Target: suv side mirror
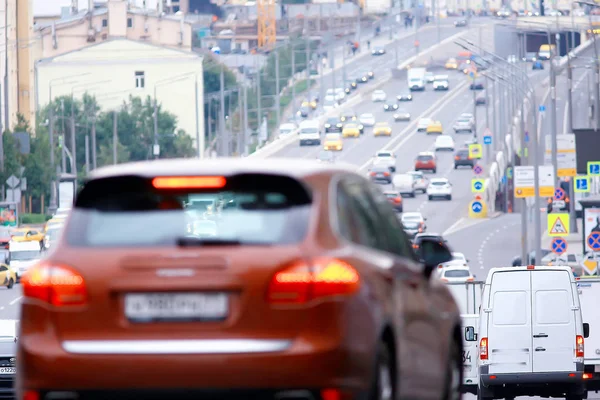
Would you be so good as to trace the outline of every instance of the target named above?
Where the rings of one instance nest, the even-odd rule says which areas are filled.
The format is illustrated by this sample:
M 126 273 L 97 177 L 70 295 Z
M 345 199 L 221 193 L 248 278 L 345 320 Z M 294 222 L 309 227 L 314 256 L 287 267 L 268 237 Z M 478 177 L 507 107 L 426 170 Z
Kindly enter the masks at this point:
M 589 323 L 585 323 L 583 324 L 584 338 L 588 338 L 589 337 L 590 329 Z
M 472 326 L 467 326 L 466 328 L 465 326 L 465 331 L 464 335 L 465 341 L 470 342 L 477 341 L 477 335 L 475 332 L 475 328 Z
M 418 252 L 418 254 L 420 259 L 424 265 L 423 274 L 428 280 L 439 264 L 442 264 L 451 261 L 453 258 L 451 251 L 446 244 L 435 239 L 426 237 L 422 237 Z

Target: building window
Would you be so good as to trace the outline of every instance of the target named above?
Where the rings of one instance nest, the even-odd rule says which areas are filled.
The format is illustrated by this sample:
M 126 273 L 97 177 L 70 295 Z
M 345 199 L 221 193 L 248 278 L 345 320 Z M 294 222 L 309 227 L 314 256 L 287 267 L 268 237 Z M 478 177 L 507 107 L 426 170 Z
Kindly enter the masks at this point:
M 135 87 L 138 88 L 144 88 L 145 86 L 145 75 L 143 71 L 136 71 L 135 74 Z
M 128 18 L 127 21 L 127 27 L 129 28 L 133 27 L 133 22 L 132 18 Z
M 108 21 L 107 19 L 103 19 L 102 22 L 102 27 L 107 27 L 108 25 Z

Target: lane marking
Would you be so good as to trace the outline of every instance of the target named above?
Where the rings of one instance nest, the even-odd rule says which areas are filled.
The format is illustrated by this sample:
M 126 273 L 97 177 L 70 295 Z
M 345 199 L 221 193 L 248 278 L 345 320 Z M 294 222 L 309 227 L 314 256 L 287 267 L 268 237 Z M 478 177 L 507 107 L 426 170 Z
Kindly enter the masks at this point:
M 13 305 L 18 302 L 22 299 L 22 296 L 18 296 L 20 297 L 16 298 L 9 303 L 11 305 Z

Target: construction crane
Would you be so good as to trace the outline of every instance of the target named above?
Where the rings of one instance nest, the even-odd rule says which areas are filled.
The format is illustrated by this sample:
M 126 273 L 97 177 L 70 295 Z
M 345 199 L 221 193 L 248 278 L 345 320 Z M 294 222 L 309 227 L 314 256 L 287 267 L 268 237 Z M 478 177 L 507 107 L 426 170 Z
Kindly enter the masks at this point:
M 275 46 L 276 40 L 276 4 L 275 0 L 257 0 L 257 6 L 258 38 L 258 47 L 262 50 L 270 51 Z

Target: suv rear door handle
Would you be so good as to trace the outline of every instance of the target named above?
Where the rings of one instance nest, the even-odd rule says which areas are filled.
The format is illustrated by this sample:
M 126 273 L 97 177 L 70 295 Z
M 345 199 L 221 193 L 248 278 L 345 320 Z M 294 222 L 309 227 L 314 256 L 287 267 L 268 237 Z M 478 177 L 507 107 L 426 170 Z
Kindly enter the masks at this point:
M 534 350 L 537 351 L 546 351 L 546 349 L 541 347 L 538 347 Z
M 548 336 L 547 334 L 541 333 L 540 334 L 534 335 L 532 336 L 535 338 L 547 338 Z

